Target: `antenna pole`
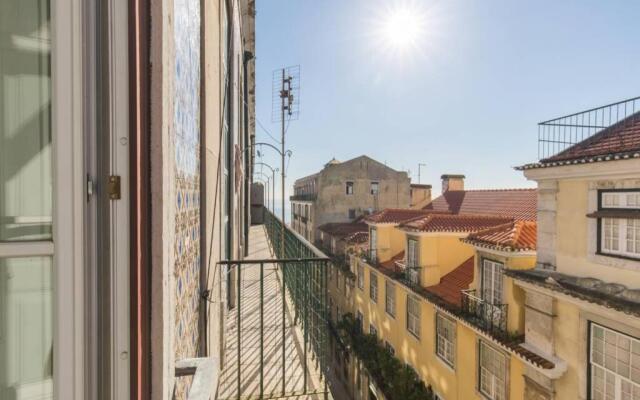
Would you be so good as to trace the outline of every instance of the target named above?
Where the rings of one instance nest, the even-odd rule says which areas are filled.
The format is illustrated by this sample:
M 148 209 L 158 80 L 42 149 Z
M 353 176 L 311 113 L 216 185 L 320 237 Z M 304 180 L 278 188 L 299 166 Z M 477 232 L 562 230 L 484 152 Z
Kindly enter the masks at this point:
M 426 164 L 424 163 L 418 163 L 418 184 L 422 183 L 421 182 L 421 167 L 424 166 L 426 167 Z

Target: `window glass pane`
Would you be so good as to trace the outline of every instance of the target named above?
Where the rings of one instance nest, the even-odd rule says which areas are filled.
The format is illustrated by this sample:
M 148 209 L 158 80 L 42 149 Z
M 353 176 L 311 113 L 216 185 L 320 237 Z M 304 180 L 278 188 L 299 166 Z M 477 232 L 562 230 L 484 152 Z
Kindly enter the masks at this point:
M 0 241 L 41 240 L 51 238 L 52 195 L 51 140 L 50 17 L 49 0 L 5 0 L 0 3 Z
M 51 258 L 13 258 L 9 259 L 0 259 L 0 399 L 47 399 L 52 397 L 52 285 L 51 281 L 52 267 Z

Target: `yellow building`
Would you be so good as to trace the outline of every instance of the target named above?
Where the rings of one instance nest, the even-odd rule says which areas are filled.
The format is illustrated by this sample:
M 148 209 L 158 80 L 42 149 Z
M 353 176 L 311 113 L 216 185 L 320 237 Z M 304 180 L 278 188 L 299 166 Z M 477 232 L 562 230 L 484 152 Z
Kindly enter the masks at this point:
M 443 181 L 444 194 L 422 210 L 388 209 L 368 217 L 366 221 L 369 226 L 369 250 L 364 257 L 352 257 L 351 273 L 355 274 L 355 285 L 349 289 L 349 303 L 343 311 L 353 313 L 362 332 L 375 335 L 379 340 L 379 347 L 384 348 L 415 371 L 418 379 L 431 389 L 436 399 L 525 399 L 525 371 L 529 370 L 552 379 L 562 374 L 566 367 L 562 360 L 541 355 L 536 349 L 527 347 L 524 338 L 525 292 L 503 272 L 529 269 L 535 267 L 535 190 L 495 190 L 465 191 L 460 176 L 456 176 L 458 190 L 448 190 L 450 175 L 444 175 Z M 391 385 L 382 377 L 371 377 L 367 367 L 354 352 L 337 351 L 351 399 L 385 399 Z
M 590 121 L 589 125 L 607 126 L 598 115 L 615 116 L 610 126 L 594 134 L 586 140 L 538 162 L 520 167 L 526 177 L 538 183 L 538 266 L 533 271 L 513 271 L 508 274 L 518 287 L 524 291 L 527 306 L 525 314 L 526 344 L 564 361 L 568 371 L 554 380 L 526 372 L 527 388 L 537 393 L 536 399 L 640 399 L 640 272 L 640 113 L 623 115 L 624 110 L 636 110 L 629 101 L 540 124 L 545 143 L 559 142 L 572 137 L 557 129 L 563 125 L 577 125 L 575 121 Z M 579 136 L 584 128 L 569 126 L 574 136 Z

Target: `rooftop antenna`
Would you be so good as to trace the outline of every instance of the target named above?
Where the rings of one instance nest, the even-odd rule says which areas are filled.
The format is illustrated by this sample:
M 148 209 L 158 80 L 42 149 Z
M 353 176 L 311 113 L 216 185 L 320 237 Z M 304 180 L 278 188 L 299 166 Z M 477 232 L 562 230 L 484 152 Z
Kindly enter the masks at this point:
M 426 164 L 424 163 L 418 163 L 418 184 L 422 183 L 421 182 L 421 167 L 426 167 Z
M 281 210 L 281 227 L 280 250 L 280 257 L 286 258 L 285 249 L 285 174 L 286 170 L 285 161 L 285 157 L 287 153 L 285 145 L 285 135 L 289 121 L 299 119 L 300 89 L 300 65 L 281 68 L 274 71 L 272 77 L 272 122 L 281 122 L 281 128 Z M 282 310 L 284 316 L 286 312 L 286 276 L 283 264 L 282 277 Z M 286 347 L 283 345 L 282 352 L 282 392 L 285 393 L 286 355 Z M 284 317 L 282 323 L 282 336 L 283 344 L 285 343 L 285 335 L 286 329 Z

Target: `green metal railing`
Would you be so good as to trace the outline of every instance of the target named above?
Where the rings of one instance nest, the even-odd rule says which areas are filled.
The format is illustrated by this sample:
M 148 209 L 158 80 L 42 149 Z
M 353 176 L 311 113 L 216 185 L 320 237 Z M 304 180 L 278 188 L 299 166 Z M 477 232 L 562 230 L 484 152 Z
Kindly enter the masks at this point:
M 231 398 L 240 399 L 266 399 L 310 394 L 321 395 L 328 399 L 329 390 L 326 377 L 329 366 L 329 346 L 328 269 L 330 265 L 330 259 L 299 235 L 285 225 L 267 209 L 263 207 L 264 213 L 264 223 L 273 257 L 261 259 L 229 260 L 218 262 L 233 271 L 234 306 L 236 331 L 235 355 L 238 365 L 233 377 L 235 389 Z M 268 346 L 271 354 L 275 342 L 265 343 L 265 304 L 268 294 L 265 289 L 265 269 L 271 265 L 277 266 L 277 278 L 281 292 L 281 315 L 275 322 L 272 315 L 266 325 L 282 324 L 277 329 L 280 343 L 281 371 L 277 374 L 281 380 L 279 393 L 265 393 L 265 364 L 269 362 L 264 358 Z M 255 372 L 259 380 L 257 393 L 246 391 L 247 381 L 243 380 L 242 363 L 249 354 L 244 354 L 243 328 L 249 322 L 244 320 L 250 317 L 250 309 L 243 308 L 249 299 L 245 283 L 249 280 L 259 285 L 252 304 L 257 304 L 257 322 L 252 323 L 259 325 L 258 345 L 259 353 L 255 358 L 259 360 L 259 370 Z M 302 335 L 301 364 L 303 371 L 302 387 L 296 388 L 287 387 L 288 368 L 296 368 L 287 363 L 287 333 L 291 328 L 287 322 L 287 315 L 293 315 L 293 323 L 300 328 Z M 319 379 L 310 383 L 312 363 L 315 363 L 315 372 L 319 372 Z M 273 377 L 273 370 L 268 375 Z M 272 273 L 269 279 L 274 279 Z
M 284 260 L 301 259 L 307 261 L 296 263 L 279 263 L 282 272 L 283 288 L 283 305 L 288 292 L 294 308 L 294 320 L 296 324 L 300 322 L 303 330 L 304 340 L 304 357 L 308 357 L 307 350 L 309 346 L 313 353 L 313 357 L 316 361 L 318 367 L 325 377 L 324 382 L 325 392 L 327 392 L 326 372 L 329 365 L 329 344 L 328 271 L 330 259 L 300 235 L 285 225 L 272 213 L 265 208 L 264 213 L 264 219 L 268 237 L 277 260 Z M 305 378 L 308 371 L 305 363 Z

